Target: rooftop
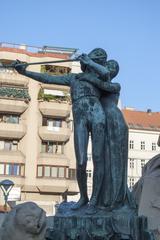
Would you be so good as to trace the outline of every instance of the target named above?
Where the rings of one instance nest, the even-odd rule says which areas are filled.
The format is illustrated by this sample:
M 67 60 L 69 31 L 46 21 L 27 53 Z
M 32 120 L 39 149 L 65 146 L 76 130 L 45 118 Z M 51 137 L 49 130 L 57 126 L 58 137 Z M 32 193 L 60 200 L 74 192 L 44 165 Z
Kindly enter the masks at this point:
M 72 57 L 72 55 L 76 54 L 76 53 L 78 49 L 74 48 L 57 47 L 53 46 L 43 46 L 41 47 L 31 46 L 24 44 L 15 44 L 3 42 L 0 42 L 0 51 L 3 52 L 3 51 L 12 52 L 16 53 L 25 54 L 29 56 L 36 57 L 51 57 L 68 59 L 68 58 Z
M 126 121 L 129 127 L 129 128 L 134 129 L 138 129 L 154 131 L 160 131 L 160 112 L 152 112 L 149 108 L 146 112 L 142 111 L 138 111 L 134 109 L 129 108 L 131 109 L 126 108 L 128 109 L 123 109 L 122 111 L 124 115 Z

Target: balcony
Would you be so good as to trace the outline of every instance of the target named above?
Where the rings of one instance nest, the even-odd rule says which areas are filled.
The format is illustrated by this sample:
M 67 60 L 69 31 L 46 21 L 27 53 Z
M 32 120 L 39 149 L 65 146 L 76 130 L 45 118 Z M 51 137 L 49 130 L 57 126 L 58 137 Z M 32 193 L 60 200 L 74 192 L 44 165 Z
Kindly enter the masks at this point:
M 64 154 L 60 154 L 46 153 L 40 153 L 38 161 L 39 166 L 40 165 L 52 165 L 57 166 L 55 165 L 60 166 L 69 166 L 69 160 Z
M 37 190 L 38 188 L 39 192 L 44 193 L 50 193 L 58 195 L 65 192 L 68 188 L 68 181 L 67 179 L 63 179 L 62 177 L 62 179 L 54 178 L 54 180 L 51 178 L 38 178 L 37 177 L 36 182 Z
M 2 85 L 0 88 L 0 98 L 2 99 L 19 100 L 27 102 L 29 102 L 30 98 L 28 91 L 28 88 L 20 87 L 11 86 L 7 85 Z
M 79 191 L 78 186 L 76 181 L 71 181 L 67 179 L 54 179 L 54 182 L 53 179 L 48 179 L 44 178 L 38 179 L 37 177 L 36 181 L 36 185 L 39 191 L 39 192 L 44 193 L 50 193 L 58 195 L 56 194 L 61 194 L 68 190 L 68 194 L 71 195 L 77 194 Z
M 68 140 L 69 140 L 71 134 L 71 130 L 69 128 L 61 127 L 63 128 L 55 127 L 45 126 L 41 126 L 39 129 L 39 134 L 42 140 L 49 141 L 66 142 Z
M 4 99 L 0 99 L 0 108 L 1 112 L 5 112 L 8 111 L 6 112 L 17 113 L 22 113 L 28 108 L 28 104 L 26 102 L 19 100 Z
M 25 157 L 22 152 L 18 151 L 14 151 L 0 150 L 0 162 L 3 163 L 25 163 Z
M 20 139 L 25 135 L 26 131 L 26 126 L 24 124 L 20 124 L 4 123 L 0 123 L 0 136 L 1 138 L 14 139 Z
M 23 76 L 12 70 L 4 69 L 0 69 L 0 83 L 5 84 L 11 85 L 24 86 L 26 87 L 28 84 L 29 80 L 28 78 Z
M 54 116 L 67 117 L 70 113 L 71 109 L 71 105 L 67 103 L 63 103 L 51 102 L 40 102 L 39 104 L 39 108 L 41 112 L 44 116 Z

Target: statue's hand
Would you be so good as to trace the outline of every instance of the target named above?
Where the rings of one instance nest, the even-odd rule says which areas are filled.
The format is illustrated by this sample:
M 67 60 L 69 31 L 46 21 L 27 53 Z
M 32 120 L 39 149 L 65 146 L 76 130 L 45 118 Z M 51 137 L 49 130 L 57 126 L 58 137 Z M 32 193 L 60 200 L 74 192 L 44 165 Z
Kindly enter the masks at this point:
M 12 65 L 18 73 L 23 74 L 25 72 L 28 65 L 29 64 L 24 64 L 24 63 L 18 60 L 17 60 L 13 62 Z
M 78 57 L 78 58 L 82 64 L 89 65 L 90 64 L 92 60 L 89 58 L 87 54 L 83 54 Z

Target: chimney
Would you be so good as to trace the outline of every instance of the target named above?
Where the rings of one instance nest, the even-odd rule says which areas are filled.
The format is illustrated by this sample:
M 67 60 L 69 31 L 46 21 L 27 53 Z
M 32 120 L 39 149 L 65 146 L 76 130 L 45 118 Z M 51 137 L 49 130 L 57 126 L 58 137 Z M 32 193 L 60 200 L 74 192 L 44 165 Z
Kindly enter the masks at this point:
M 26 50 L 27 50 L 27 45 L 25 44 L 21 44 L 19 47 L 19 49 Z
M 147 113 L 149 114 L 153 111 L 151 109 L 147 109 Z

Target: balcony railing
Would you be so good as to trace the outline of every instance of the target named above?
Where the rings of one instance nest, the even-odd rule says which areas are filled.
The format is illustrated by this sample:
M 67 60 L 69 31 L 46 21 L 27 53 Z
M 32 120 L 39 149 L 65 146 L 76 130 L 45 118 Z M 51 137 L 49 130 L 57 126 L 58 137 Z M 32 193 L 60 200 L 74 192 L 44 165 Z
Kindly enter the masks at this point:
M 1 122 L 3 123 L 0 123 L 0 136 L 1 138 L 14 139 L 20 139 L 25 135 L 26 131 L 26 126 L 23 124 L 19 124 L 5 123 Z
M 64 166 L 68 166 L 69 164 L 69 160 L 64 154 L 60 154 L 46 153 L 40 153 L 39 156 L 38 160 L 38 164 L 45 165 L 53 165 Z
M 19 44 L 13 43 L 1 42 L 0 44 L 0 48 L 11 48 L 25 50 L 32 52 L 37 52 L 42 51 L 42 47 L 32 46 L 31 46 L 24 44 Z
M 37 53 L 37 52 L 44 53 L 54 53 L 63 54 L 67 54 L 72 56 L 74 53 L 75 55 L 78 49 L 74 48 L 57 47 L 55 46 L 44 46 L 40 47 L 36 46 L 32 46 L 24 44 L 9 43 L 5 42 L 0 42 L 0 48 L 12 48 L 26 50 L 30 52 Z
M 4 68 L 0 68 L 0 83 L 5 84 L 14 86 L 15 85 L 19 86 L 23 86 L 23 87 L 28 85 L 29 80 L 25 77 L 19 74 L 15 71 L 10 69 Z
M 10 163 L 25 163 L 25 157 L 21 151 L 17 150 L 16 151 L 14 150 L 8 150 L 2 149 L 4 150 L 0 150 L 0 162 L 3 163 L 1 162 Z
M 39 104 L 39 108 L 41 112 L 44 116 L 53 116 L 66 117 L 70 114 L 71 110 L 71 105 L 67 103 L 62 103 L 64 102 L 58 103 L 53 101 L 51 102 L 40 102 Z
M 28 104 L 26 102 L 19 100 L 15 100 L 0 98 L 0 111 L 3 112 L 19 113 L 23 113 L 28 107 Z
M 50 141 L 65 142 L 68 140 L 69 140 L 71 134 L 71 130 L 68 128 L 63 127 L 61 128 L 57 127 L 41 126 L 39 129 L 39 134 L 42 139 L 46 141 Z

